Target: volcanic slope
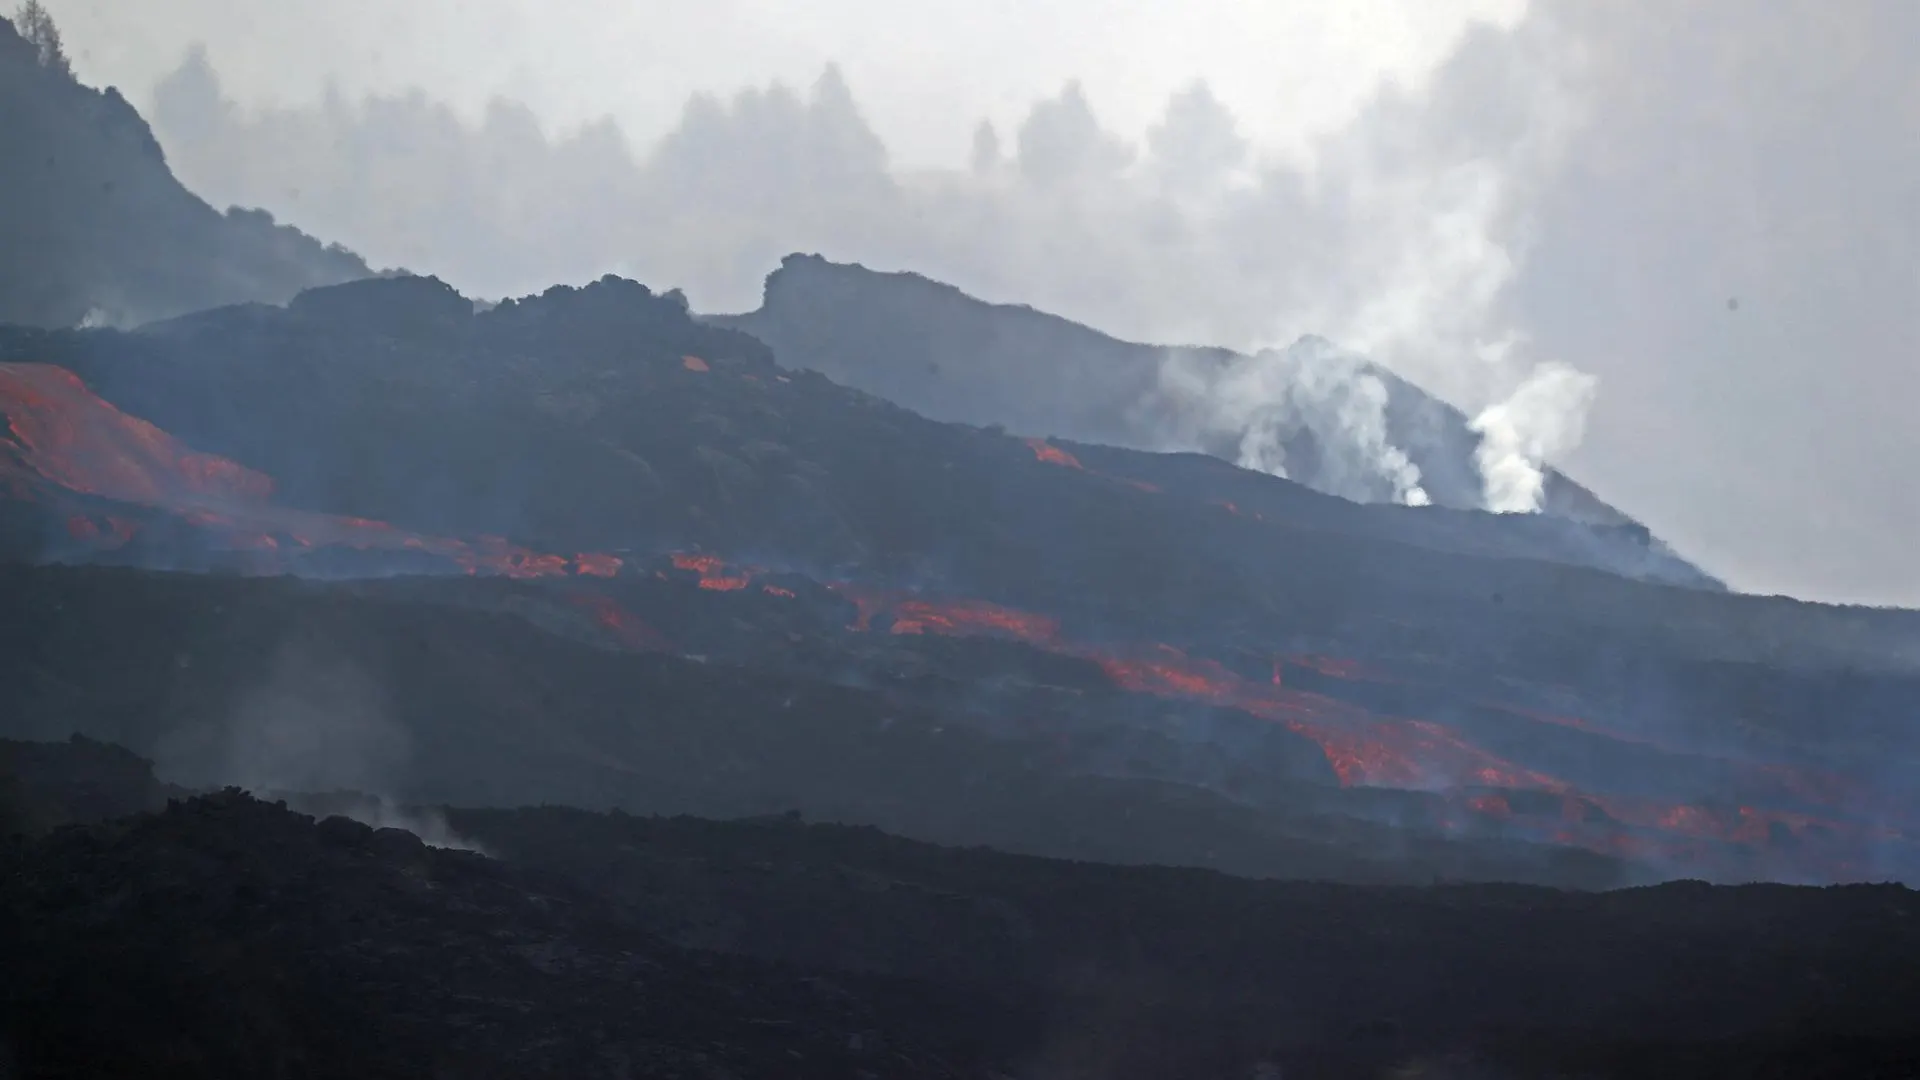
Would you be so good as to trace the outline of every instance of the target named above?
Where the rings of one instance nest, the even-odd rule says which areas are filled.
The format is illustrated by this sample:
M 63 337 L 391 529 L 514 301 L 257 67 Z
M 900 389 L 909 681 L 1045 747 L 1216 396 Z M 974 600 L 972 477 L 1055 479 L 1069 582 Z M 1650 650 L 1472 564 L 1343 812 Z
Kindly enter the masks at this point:
M 6 162 L 6 198 L 0 201 L 0 322 L 70 327 L 88 319 L 122 325 L 240 301 L 284 302 L 301 289 L 367 277 L 371 271 L 359 257 L 274 222 L 266 212 L 231 209 L 222 215 L 177 182 L 147 124 L 117 90 L 86 87 L 57 64 L 44 63 L 36 46 L 22 38 L 11 22 L 0 18 L 0 161 Z
M 1169 433 L 1190 427 L 1195 417 L 1163 378 L 1171 365 L 1205 375 L 1257 364 L 1319 366 L 1310 382 L 1378 379 L 1385 393 L 1385 438 L 1419 468 L 1422 488 L 1438 506 L 1461 510 L 1482 507 L 1482 483 L 1473 459 L 1478 438 L 1459 411 L 1376 365 L 1324 368 L 1339 358 L 1328 344 L 1312 339 L 1256 360 L 1224 349 L 1149 345 L 1121 341 L 1068 320 L 1023 306 L 990 304 L 915 273 L 883 273 L 810 255 L 790 255 L 767 279 L 762 307 L 747 314 L 705 316 L 712 324 L 744 330 L 771 344 L 784 364 L 813 369 L 938 419 L 1005 426 L 1022 433 L 1143 449 L 1167 446 Z M 1720 583 L 1674 555 L 1635 522 L 1559 472 L 1548 468 L 1542 506 L 1547 516 L 1599 526 L 1598 531 L 1539 526 L 1546 550 L 1575 563 L 1594 563 L 1637 577 L 1718 590 Z M 1335 415 L 1344 403 L 1332 399 L 1316 402 L 1295 393 L 1289 405 L 1300 414 L 1282 435 L 1288 474 L 1310 487 L 1367 503 L 1393 501 L 1394 487 L 1369 469 Z M 1192 432 L 1202 449 L 1230 461 L 1239 461 L 1246 428 L 1215 425 Z M 1359 509 L 1329 512 L 1370 517 Z M 1381 515 L 1379 528 L 1397 520 Z
M 1585 1076 L 1590 1077 L 1900 1076 L 1918 1051 L 1909 1018 L 1920 1004 L 1920 900 L 1903 887 L 1712 887 L 1690 882 L 1597 895 L 1504 885 L 1392 888 L 1252 882 L 1200 871 L 1112 867 L 934 846 L 785 816 L 726 822 L 546 809 L 444 811 L 461 840 L 487 853 L 431 848 L 402 830 L 361 825 L 368 801 L 352 794 L 288 794 L 276 805 L 232 791 L 168 802 L 145 763 L 110 745 L 0 743 L 0 791 L 30 791 L 28 834 L 0 803 L 0 1049 L 12 1075 L 291 1076 L 507 1075 L 1165 1077 Z M 117 805 L 96 798 L 102 780 L 143 796 Z
M 284 309 L 253 306 L 200 314 L 136 332 L 0 333 L 0 396 L 10 435 L 0 449 L 0 533 L 17 558 L 343 578 L 439 573 L 534 578 L 518 591 L 461 591 L 402 601 L 532 612 L 550 628 L 584 624 L 599 647 L 705 658 L 815 685 L 864 687 L 996 739 L 1068 739 L 1069 751 L 1034 763 L 1045 776 L 1148 780 L 1263 813 L 1322 811 L 1375 829 L 1340 849 L 1390 860 L 1396 836 L 1546 846 L 1626 858 L 1637 871 L 1838 881 L 1907 872 L 1911 859 L 1915 616 L 1665 588 L 1526 557 L 1528 534 L 1481 515 L 1510 558 L 1461 555 L 1444 534 L 1410 545 L 1314 512 L 1338 501 L 1216 462 L 1026 440 L 926 419 L 808 373 L 781 370 L 756 339 L 694 322 L 679 299 L 614 279 L 504 305 L 485 313 L 431 279 L 395 279 L 307 292 Z M 44 672 L 70 662 L 90 635 L 130 633 L 108 609 L 48 599 L 47 620 L 71 609 L 75 638 L 22 638 Z M 501 663 L 502 701 L 521 701 L 551 679 L 532 663 Z M 726 790 L 818 808 L 762 776 Z M 770 696 L 745 696 L 738 707 L 776 725 Z M 29 680 L 29 685 L 83 691 L 95 676 Z M 1121 845 L 1119 857 L 1167 860 L 1164 847 Z M 616 723 L 645 728 L 644 695 Z M 1374 508 L 1417 523 L 1436 519 L 1422 511 Z M 538 726 L 534 707 L 501 728 Z M 597 697 L 576 707 L 608 723 Z

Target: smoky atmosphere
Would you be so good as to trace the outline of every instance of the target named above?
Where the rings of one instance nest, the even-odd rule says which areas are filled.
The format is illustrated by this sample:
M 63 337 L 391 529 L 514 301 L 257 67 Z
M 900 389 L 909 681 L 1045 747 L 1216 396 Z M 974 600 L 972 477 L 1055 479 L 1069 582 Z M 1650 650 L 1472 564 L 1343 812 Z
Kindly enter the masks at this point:
M 1920 396 L 1920 6 L 1893 0 L 910 2 L 0 0 L 0 913 L 0 1076 L 1237 1078 L 1908 1077 L 1920 1065 L 1920 565 L 1911 402 Z

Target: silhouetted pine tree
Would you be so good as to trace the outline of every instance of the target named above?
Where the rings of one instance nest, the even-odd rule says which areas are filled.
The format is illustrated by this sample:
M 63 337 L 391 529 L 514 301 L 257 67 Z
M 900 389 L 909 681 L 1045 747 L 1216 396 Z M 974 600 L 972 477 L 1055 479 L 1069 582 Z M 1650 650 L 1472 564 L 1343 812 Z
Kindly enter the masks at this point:
M 13 19 L 18 34 L 37 48 L 41 64 L 68 77 L 72 76 L 71 64 L 65 53 L 60 33 L 50 14 L 38 0 L 25 0 Z

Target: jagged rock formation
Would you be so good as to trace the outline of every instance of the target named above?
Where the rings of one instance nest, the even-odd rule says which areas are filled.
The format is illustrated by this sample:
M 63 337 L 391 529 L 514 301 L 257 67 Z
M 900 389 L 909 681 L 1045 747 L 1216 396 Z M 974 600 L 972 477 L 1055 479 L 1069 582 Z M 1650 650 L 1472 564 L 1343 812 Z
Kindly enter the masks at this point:
M 117 90 L 86 88 L 61 69 L 43 64 L 37 48 L 0 18 L 0 160 L 7 163 L 6 197 L 0 200 L 0 322 L 69 327 L 86 321 L 124 325 L 247 300 L 283 303 L 304 288 L 369 276 L 370 270 L 356 255 L 275 223 L 266 212 L 235 209 L 221 214 L 179 185 L 147 125 Z
M 1295 395 L 1284 423 L 1275 424 L 1273 454 L 1287 462 L 1287 475 L 1314 489 L 1361 501 L 1390 502 L 1397 496 L 1392 478 L 1366 459 L 1383 448 L 1355 445 L 1340 388 L 1361 377 L 1378 381 L 1385 394 L 1379 436 L 1418 468 L 1420 488 L 1438 506 L 1464 510 L 1482 507 L 1482 482 L 1473 458 L 1479 439 L 1460 412 L 1374 364 L 1319 371 L 1335 359 L 1324 343 L 1308 340 L 1269 358 L 1250 358 L 1217 348 L 1167 347 L 1126 342 L 1028 307 L 990 304 L 914 273 L 882 273 L 809 255 L 791 255 L 768 278 L 761 308 L 747 314 L 706 316 L 710 323 L 747 330 L 773 346 L 784 365 L 812 369 L 937 419 L 1001 425 L 1020 433 L 1149 450 L 1185 442 L 1232 462 L 1246 457 L 1249 427 L 1191 415 L 1191 406 L 1166 386 L 1168 370 L 1202 373 L 1265 362 L 1289 369 L 1297 379 L 1323 382 L 1324 400 Z M 1568 478 L 1548 469 L 1541 508 L 1548 514 L 1617 531 L 1603 548 L 1608 563 L 1624 572 L 1703 587 L 1719 584 L 1674 556 L 1632 520 Z

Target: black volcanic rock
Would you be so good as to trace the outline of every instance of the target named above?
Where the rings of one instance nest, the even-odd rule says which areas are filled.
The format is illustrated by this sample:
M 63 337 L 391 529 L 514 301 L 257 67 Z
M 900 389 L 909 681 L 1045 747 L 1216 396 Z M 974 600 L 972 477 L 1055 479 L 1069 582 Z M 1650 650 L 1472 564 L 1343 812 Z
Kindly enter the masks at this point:
M 461 1076 L 959 1076 L 1030 1078 L 1497 1076 L 1531 1077 L 1898 1076 L 1919 1050 L 1909 1020 L 1920 999 L 1920 898 L 1903 887 L 1713 887 L 1692 881 L 1598 895 L 1511 886 L 1380 888 L 1247 881 L 1195 870 L 1103 866 L 940 847 L 784 815 L 727 822 L 595 814 L 560 808 L 447 812 L 489 855 L 434 849 L 409 832 L 328 815 L 339 797 L 289 797 L 298 810 L 229 791 L 171 802 L 163 809 L 0 844 L 0 1059 L 15 1076 Z M 55 759 L 99 755 L 89 746 L 41 747 L 47 772 L 84 773 Z
M 0 739 L 0 837 L 12 833 L 38 834 L 66 824 L 120 817 L 161 808 L 169 796 L 184 793 L 155 779 L 152 763 L 115 744 L 103 743 L 75 734 L 65 744 Z
M 1439 1069 L 1450 1053 L 1514 1067 L 1536 1052 L 1544 1060 L 1502 1076 L 1612 1075 L 1600 1061 L 1636 1061 L 1622 1072 L 1686 1075 L 1689 1055 L 1707 1059 L 1745 1044 L 1753 1060 L 1782 1052 L 1769 1039 L 1910 1038 L 1901 1010 L 1920 997 L 1920 975 L 1895 954 L 1920 956 L 1920 895 L 1901 887 L 1711 887 L 1692 881 L 1595 895 L 1497 885 L 1391 889 L 1239 880 L 1204 871 L 1102 866 L 933 847 L 866 830 L 784 820 L 721 822 L 540 810 L 452 812 L 450 819 L 506 860 L 547 870 L 625 905 L 663 937 L 789 964 L 958 985 L 1088 1023 L 1079 1040 L 1115 1054 L 1107 1075 L 1191 1075 L 1268 1055 L 1308 1076 L 1316 1053 Z
M 0 322 L 72 327 L 85 319 L 127 324 L 213 306 L 250 301 L 284 302 L 303 288 L 364 277 L 370 272 L 358 257 L 336 246 L 326 246 L 256 210 L 216 211 L 177 183 L 146 123 L 117 90 L 83 87 L 65 72 L 42 64 L 35 46 L 21 38 L 11 23 L 0 19 L 0 160 L 7 163 L 6 199 L 0 201 Z
M 473 303 L 435 277 L 399 276 L 365 279 L 302 291 L 287 304 L 287 310 L 294 315 L 374 334 L 396 337 L 437 337 L 461 333 L 473 316 Z
M 640 283 L 610 275 L 582 287 L 555 286 L 536 296 L 503 301 L 475 319 L 475 333 L 492 348 L 513 348 L 578 363 L 582 358 L 599 360 L 613 355 L 629 361 L 639 358 L 679 362 L 684 355 L 695 355 L 705 362 L 739 363 L 751 368 L 772 368 L 772 355 L 763 343 L 745 333 L 707 326 L 692 319 L 684 296 L 676 289 L 659 295 Z
M 792 1077 L 972 1075 L 889 1029 L 881 1016 L 912 998 L 899 988 L 810 980 L 768 965 L 686 952 L 665 944 L 596 898 L 477 855 L 427 848 L 411 835 L 334 818 L 319 822 L 233 792 L 176 802 L 159 814 L 59 832 L 27 845 L 0 846 L 0 1036 L 10 1076 L 554 1077 L 592 1075 Z

